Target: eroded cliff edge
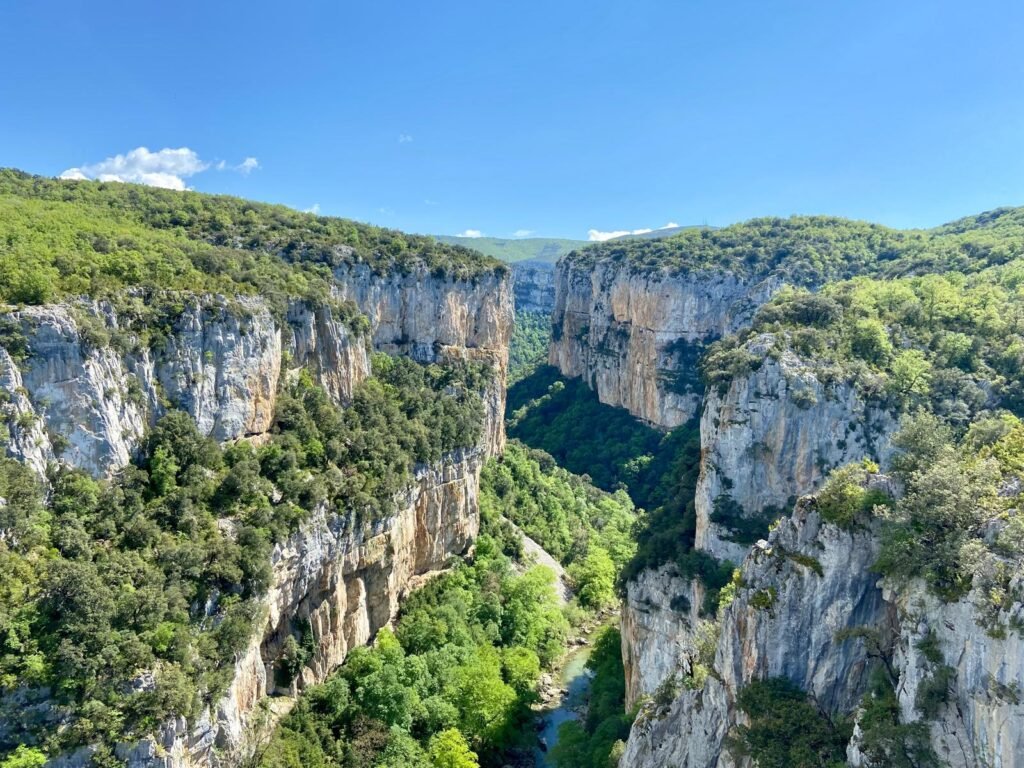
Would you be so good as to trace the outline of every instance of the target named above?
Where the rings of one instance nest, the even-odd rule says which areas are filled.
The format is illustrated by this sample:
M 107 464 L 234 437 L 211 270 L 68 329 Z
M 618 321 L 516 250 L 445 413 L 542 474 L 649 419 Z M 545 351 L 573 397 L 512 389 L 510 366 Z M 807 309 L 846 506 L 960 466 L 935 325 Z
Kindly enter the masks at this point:
M 553 338 L 548 359 L 564 376 L 583 378 L 604 403 L 623 407 L 636 417 L 659 427 L 673 428 L 698 415 L 703 395 L 697 365 L 705 344 L 748 323 L 754 311 L 782 286 L 781 278 L 747 278 L 716 269 L 681 274 L 665 269 L 641 269 L 613 257 L 579 261 L 571 254 L 558 262 L 555 278 L 555 302 L 552 317 Z
M 401 600 L 425 576 L 466 551 L 477 535 L 479 474 L 484 458 L 503 449 L 504 381 L 512 316 L 511 292 L 503 270 L 463 281 L 423 269 L 383 275 L 356 267 L 338 272 L 335 297 L 320 303 L 291 301 L 283 309 L 261 298 L 180 295 L 160 324 L 136 322 L 124 304 L 83 300 L 8 311 L 5 316 L 5 346 L 0 351 L 0 373 L 7 452 L 43 474 L 49 461 L 61 461 L 97 476 L 111 474 L 134 458 L 149 427 L 172 408 L 192 416 L 201 432 L 222 441 L 262 441 L 271 426 L 280 385 L 304 369 L 335 403 L 348 404 L 356 387 L 369 376 L 372 347 L 428 362 L 460 359 L 485 362 L 492 371 L 484 398 L 483 436 L 479 443 L 444 455 L 439 462 L 418 467 L 407 490 L 396 499 L 395 514 L 367 525 L 354 514 L 328 515 L 321 509 L 273 550 L 271 587 L 263 598 L 250 645 L 238 659 L 227 693 L 194 722 L 170 721 L 151 739 L 116 746 L 115 753 L 133 766 L 192 766 L 233 763 L 243 757 L 281 709 L 262 704 L 274 692 L 290 696 L 324 679 L 355 645 L 367 642 L 396 615 Z M 307 622 L 316 650 L 289 686 L 281 689 L 273 671 L 284 641 Z M 89 760 L 88 748 L 52 761 L 57 765 L 80 765 Z M 348 299 L 366 313 L 368 324 Z

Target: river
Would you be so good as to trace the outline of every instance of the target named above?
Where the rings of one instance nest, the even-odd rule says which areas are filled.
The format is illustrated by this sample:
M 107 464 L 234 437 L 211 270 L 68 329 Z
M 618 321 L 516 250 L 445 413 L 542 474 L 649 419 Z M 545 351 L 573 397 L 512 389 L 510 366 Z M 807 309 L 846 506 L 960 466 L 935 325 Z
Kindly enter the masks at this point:
M 568 690 L 558 707 L 545 712 L 539 716 L 543 728 L 538 731 L 538 737 L 545 741 L 549 750 L 557 743 L 559 726 L 563 723 L 580 717 L 575 710 L 585 704 L 593 673 L 584 667 L 591 653 L 591 647 L 587 645 L 574 650 L 568 657 L 561 670 L 560 677 L 561 687 Z M 538 768 L 553 768 L 553 763 L 545 751 L 535 748 L 535 763 Z

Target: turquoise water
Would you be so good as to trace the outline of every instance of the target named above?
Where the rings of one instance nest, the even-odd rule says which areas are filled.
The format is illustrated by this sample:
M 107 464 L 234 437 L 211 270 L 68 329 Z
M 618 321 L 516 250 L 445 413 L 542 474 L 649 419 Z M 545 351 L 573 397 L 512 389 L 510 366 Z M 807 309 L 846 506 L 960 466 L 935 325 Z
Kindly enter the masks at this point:
M 591 651 L 590 646 L 583 646 L 570 655 L 561 672 L 561 686 L 568 690 L 559 707 L 541 714 L 542 729 L 538 731 L 538 738 L 543 738 L 546 742 L 549 750 L 557 743 L 559 726 L 569 720 L 578 719 L 578 715 L 573 710 L 585 702 L 593 673 L 584 667 Z M 538 747 L 535 751 L 535 760 L 537 768 L 549 768 L 554 765 L 548 758 L 548 754 Z

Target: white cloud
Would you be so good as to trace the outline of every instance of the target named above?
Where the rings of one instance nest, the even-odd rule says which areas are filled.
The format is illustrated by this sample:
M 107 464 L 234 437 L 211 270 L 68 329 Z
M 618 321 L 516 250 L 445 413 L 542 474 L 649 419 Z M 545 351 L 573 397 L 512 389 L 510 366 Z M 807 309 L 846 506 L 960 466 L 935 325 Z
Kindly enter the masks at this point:
M 162 149 L 154 152 L 145 147 L 139 147 L 124 154 L 119 154 L 96 163 L 67 169 L 59 176 L 64 179 L 85 180 L 91 179 L 108 182 L 135 183 L 177 190 L 186 190 L 186 179 L 210 169 L 211 165 L 201 159 L 195 151 L 187 147 Z M 247 157 L 239 165 L 229 166 L 223 159 L 212 166 L 219 171 L 230 169 L 246 175 L 261 167 L 255 157 Z
M 466 229 L 466 230 L 456 235 L 457 237 L 472 238 L 479 238 L 483 236 L 483 234 L 480 230 L 470 229 Z
M 319 203 L 314 203 L 311 207 L 305 210 L 306 213 L 311 213 L 315 215 L 319 215 L 321 209 Z
M 620 237 L 631 235 L 640 235 L 650 233 L 656 230 L 649 228 L 639 228 L 641 229 L 629 230 L 603 231 L 594 229 L 588 230 L 588 240 L 594 242 L 601 242 Z M 681 225 L 674 222 L 670 222 L 656 229 L 660 231 L 677 227 Z
M 234 167 L 235 170 L 244 175 L 247 175 L 255 170 L 259 170 L 261 167 L 256 157 L 246 157 L 240 164 Z
M 125 154 L 108 158 L 98 163 L 68 169 L 61 174 L 61 178 L 82 180 L 87 179 L 136 183 L 184 191 L 186 185 L 184 180 L 207 169 L 209 165 L 201 160 L 196 152 L 186 147 L 176 149 L 166 148 L 153 153 L 145 147 L 139 147 Z
M 398 139 L 398 143 L 402 144 L 407 143 L 411 143 L 413 140 L 413 136 L 409 134 L 405 133 L 400 133 Z
M 513 236 L 515 238 L 522 238 L 529 237 L 533 232 L 532 230 L 522 229 L 514 231 Z

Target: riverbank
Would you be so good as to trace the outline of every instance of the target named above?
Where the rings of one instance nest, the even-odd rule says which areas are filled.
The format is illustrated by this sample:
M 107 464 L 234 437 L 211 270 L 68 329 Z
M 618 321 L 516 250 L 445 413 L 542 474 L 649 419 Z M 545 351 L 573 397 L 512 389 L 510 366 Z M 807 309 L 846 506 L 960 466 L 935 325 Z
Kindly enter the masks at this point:
M 538 743 L 533 751 L 535 768 L 554 768 L 549 758 L 550 751 L 558 742 L 559 728 L 567 721 L 585 719 L 593 672 L 586 667 L 591 654 L 593 639 L 599 631 L 608 626 L 618 626 L 619 612 L 615 610 L 600 613 L 582 625 L 570 648 L 557 666 L 550 672 L 542 676 L 538 692 L 541 701 L 534 707 L 537 713 L 536 723 Z

